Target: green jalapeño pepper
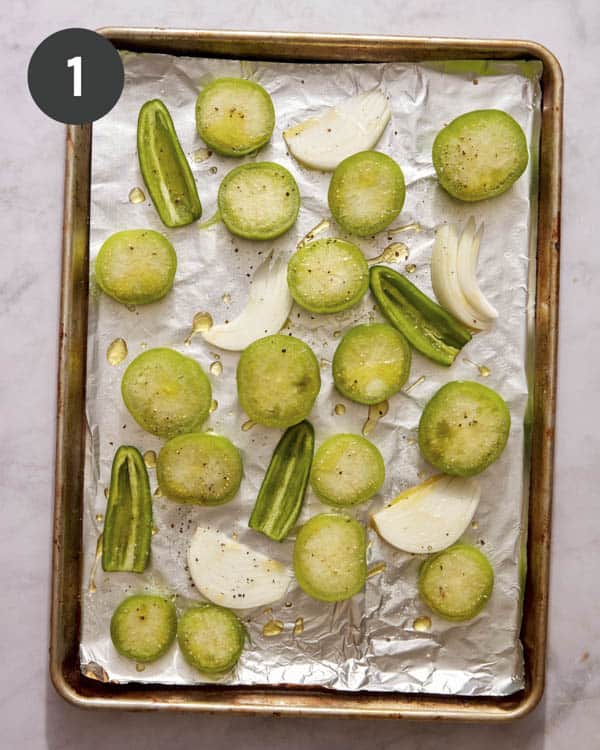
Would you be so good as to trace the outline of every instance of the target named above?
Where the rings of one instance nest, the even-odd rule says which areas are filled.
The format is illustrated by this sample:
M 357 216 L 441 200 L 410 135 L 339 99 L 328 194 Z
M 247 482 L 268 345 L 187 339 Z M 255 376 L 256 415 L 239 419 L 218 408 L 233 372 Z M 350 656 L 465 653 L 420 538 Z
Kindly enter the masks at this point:
M 137 131 L 137 142 L 138 156 L 143 179 L 162 222 L 168 227 L 173 228 L 190 224 L 201 216 L 202 209 L 193 175 L 177 137 L 171 117 L 168 110 L 162 101 L 155 99 L 145 103 L 139 112 Z
M 103 535 L 102 568 L 108 572 L 133 572 L 140 573 L 145 570 L 149 557 L 152 532 L 152 499 L 147 471 L 142 456 L 136 448 L 122 445 L 116 452 L 113 460 L 109 493 Z
M 282 541 L 288 534 L 294 525 L 300 512 L 309 478 L 314 450 L 314 430 L 311 424 L 305 420 L 287 429 L 277 445 L 262 483 L 249 523 L 249 527 L 262 533 L 276 541 Z
M 402 332 L 414 348 L 430 359 L 444 366 L 450 366 L 460 350 L 472 338 L 470 330 L 422 292 L 403 275 L 385 266 L 375 265 L 370 270 L 370 287 L 382 312 L 395 327 Z

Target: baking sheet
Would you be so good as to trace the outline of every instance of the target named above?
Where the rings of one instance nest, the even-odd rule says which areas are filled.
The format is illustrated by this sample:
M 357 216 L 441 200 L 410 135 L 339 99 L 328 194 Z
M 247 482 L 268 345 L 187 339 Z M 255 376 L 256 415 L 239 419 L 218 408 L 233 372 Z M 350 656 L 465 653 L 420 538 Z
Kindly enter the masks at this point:
M 368 567 L 386 569 L 368 579 L 364 592 L 338 605 L 314 602 L 294 586 L 272 613 L 255 610 L 242 613 L 251 637 L 235 672 L 219 681 L 230 684 L 304 684 L 351 690 L 387 690 L 475 695 L 506 695 L 523 687 L 522 653 L 518 639 L 520 620 L 520 570 L 527 469 L 523 425 L 528 396 L 527 349 L 535 217 L 536 176 L 541 64 L 530 62 L 464 62 L 417 64 L 308 64 L 252 63 L 150 54 L 124 55 L 126 79 L 123 96 L 111 113 L 94 125 L 90 241 L 92 261 L 107 235 L 124 228 L 149 227 L 165 233 L 177 249 L 179 264 L 174 291 L 162 302 L 130 311 L 97 292 L 92 279 L 89 316 L 87 407 L 89 434 L 85 479 L 83 619 L 80 654 L 83 672 L 104 680 L 192 684 L 208 681 L 184 663 L 177 649 L 143 670 L 117 655 L 107 634 L 111 613 L 125 595 L 146 589 L 175 596 L 178 607 L 198 599 L 184 566 L 188 541 L 197 524 L 209 524 L 287 563 L 291 561 L 293 538 L 279 545 L 247 529 L 247 520 L 279 432 L 256 426 L 246 432 L 240 428 L 247 419 L 235 402 L 235 354 L 218 351 L 224 372 L 211 378 L 218 407 L 206 425 L 233 440 L 243 453 L 245 478 L 233 503 L 214 509 L 179 506 L 157 496 L 151 565 L 143 576 L 95 572 L 95 591 L 88 584 L 106 503 L 105 494 L 115 448 L 124 443 L 158 451 L 161 441 L 143 432 L 127 414 L 118 389 L 125 365 L 146 348 L 169 345 L 196 358 L 207 370 L 216 353 L 197 336 L 185 346 L 195 312 L 209 311 L 217 323 L 234 317 L 244 305 L 252 272 L 271 249 L 290 256 L 300 238 L 327 214 L 326 194 L 329 176 L 300 168 L 286 153 L 282 130 L 349 95 L 381 85 L 389 95 L 393 117 L 377 147 L 399 161 L 407 181 L 407 201 L 395 227 L 417 221 L 423 230 L 392 236 L 407 243 L 411 257 L 394 267 L 417 266 L 410 278 L 430 295 L 429 262 L 435 226 L 442 221 L 464 222 L 471 215 L 486 224 L 480 263 L 483 290 L 501 314 L 492 332 L 475 336 L 450 369 L 440 368 L 414 352 L 409 385 L 425 377 L 412 391 L 391 398 L 389 411 L 370 436 L 383 453 L 388 473 L 383 489 L 370 504 L 354 512 L 362 520 L 397 493 L 434 473 L 420 458 L 415 439 L 421 407 L 440 385 L 454 379 L 477 379 L 497 389 L 509 403 L 513 421 L 509 443 L 502 457 L 482 475 L 483 498 L 466 539 L 482 546 L 495 568 L 496 584 L 489 606 L 471 624 L 446 623 L 428 612 L 417 596 L 416 581 L 421 558 L 393 550 L 369 530 Z M 193 154 L 203 146 L 194 128 L 194 103 L 198 90 L 212 76 L 241 74 L 254 76 L 273 96 L 277 114 L 276 133 L 257 158 L 281 162 L 294 173 L 302 195 L 302 207 L 297 225 L 277 241 L 257 244 L 231 237 L 222 225 L 199 231 L 198 224 L 172 231 L 163 227 L 150 203 L 131 204 L 127 197 L 132 187 L 143 187 L 135 153 L 136 114 L 147 99 L 158 97 L 166 102 L 196 177 L 206 218 L 213 213 L 219 180 L 240 161 L 216 156 L 197 164 Z M 509 192 L 491 201 L 468 205 L 453 201 L 438 187 L 430 157 L 431 144 L 439 128 L 463 111 L 485 107 L 505 109 L 523 126 L 533 151 L 529 169 Z M 380 318 L 369 295 L 357 308 L 335 316 L 312 316 L 294 308 L 289 331 L 308 342 L 322 363 L 322 390 L 311 415 L 319 442 L 336 431 L 360 432 L 368 409 L 341 398 L 333 389 L 329 363 L 339 339 L 333 335 L 356 323 Z M 128 341 L 129 358 L 117 368 L 106 362 L 106 347 L 118 336 Z M 373 240 L 357 241 L 368 257 L 376 256 L 390 240 L 384 231 Z M 272 616 L 286 623 L 282 635 L 265 638 L 261 628 Z M 326 509 L 309 491 L 300 521 Z M 430 616 L 433 624 L 428 633 L 414 629 L 415 618 Z M 304 619 L 304 633 L 293 635 L 293 625 L 298 616 Z M 339 402 L 347 407 L 344 416 L 333 412 Z M 476 365 L 490 368 L 484 379 Z

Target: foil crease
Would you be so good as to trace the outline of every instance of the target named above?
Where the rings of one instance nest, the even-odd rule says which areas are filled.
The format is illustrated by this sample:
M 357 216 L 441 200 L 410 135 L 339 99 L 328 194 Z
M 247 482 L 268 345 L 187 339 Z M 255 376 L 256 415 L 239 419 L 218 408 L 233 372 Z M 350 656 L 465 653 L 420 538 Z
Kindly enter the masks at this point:
M 482 500 L 464 540 L 480 546 L 494 565 L 496 586 L 487 608 L 470 623 L 449 623 L 429 612 L 417 594 L 417 572 L 423 558 L 394 550 L 369 529 L 368 565 L 386 567 L 368 579 L 364 591 L 345 603 L 329 604 L 313 601 L 293 583 L 285 599 L 270 608 L 240 612 L 250 637 L 236 670 L 217 681 L 245 685 L 316 685 L 334 689 L 505 696 L 523 687 L 523 657 L 519 637 L 526 526 L 528 455 L 524 425 L 532 365 L 531 351 L 541 64 L 521 61 L 461 61 L 413 64 L 307 64 L 240 61 L 124 53 L 125 89 L 115 108 L 93 126 L 90 244 L 92 276 L 90 285 L 87 402 L 88 435 L 85 472 L 84 563 L 80 657 L 83 673 L 119 683 L 199 684 L 211 681 L 186 664 L 176 646 L 157 662 L 142 667 L 119 656 L 109 640 L 111 612 L 127 594 L 150 591 L 172 596 L 179 610 L 200 599 L 186 568 L 186 548 L 197 525 L 208 524 L 290 565 L 294 536 L 278 544 L 247 528 L 247 521 L 280 431 L 258 426 L 242 431 L 247 418 L 237 403 L 235 381 L 237 354 L 213 349 L 198 334 L 185 346 L 195 312 L 209 311 L 216 322 L 232 319 L 244 305 L 253 272 L 271 250 L 289 257 L 303 236 L 329 214 L 326 197 L 329 175 L 303 168 L 288 155 L 281 131 L 346 97 L 379 86 L 388 94 L 393 116 L 376 148 L 394 157 L 403 168 L 407 185 L 406 204 L 394 227 L 418 222 L 422 231 L 383 232 L 372 239 L 356 240 L 368 258 L 377 256 L 392 240 L 406 242 L 410 258 L 390 265 L 404 272 L 407 262 L 417 266 L 409 278 L 432 296 L 429 265 L 435 226 L 444 221 L 464 224 L 470 215 L 485 223 L 479 268 L 482 289 L 501 315 L 491 332 L 474 336 L 449 369 L 435 365 L 414 351 L 409 383 L 426 378 L 411 390 L 391 398 L 389 411 L 369 436 L 384 455 L 387 473 L 384 487 L 372 501 L 352 512 L 363 522 L 386 501 L 434 473 L 420 456 L 415 434 L 423 405 L 443 383 L 456 379 L 478 380 L 498 390 L 509 404 L 513 423 L 507 447 L 500 459 L 481 475 Z M 99 566 L 90 585 L 114 452 L 123 443 L 158 452 L 162 442 L 139 428 L 123 406 L 119 382 L 127 364 L 142 351 L 155 346 L 168 346 L 197 359 L 206 370 L 217 359 L 224 366 L 221 376 L 210 375 L 217 406 L 204 427 L 229 437 L 242 451 L 245 477 L 234 501 L 218 508 L 180 506 L 156 495 L 151 563 L 144 574 L 105 574 Z M 131 188 L 143 186 L 136 153 L 136 116 L 144 101 L 160 97 L 168 107 L 197 182 L 205 219 L 214 213 L 218 186 L 225 174 L 243 160 L 276 160 L 295 175 L 303 198 L 298 223 L 280 239 L 260 243 L 234 238 L 221 223 L 201 231 L 196 224 L 174 230 L 164 228 L 149 200 L 136 205 L 127 200 Z M 464 111 L 490 107 L 505 110 L 522 125 L 532 153 L 527 171 L 507 193 L 492 200 L 469 204 L 454 201 L 438 186 L 431 160 L 431 145 L 438 130 Z M 195 129 L 194 104 L 199 89 L 215 76 L 253 76 L 274 98 L 277 120 L 271 142 L 256 155 L 240 160 L 213 155 L 200 163 L 193 154 L 204 147 Z M 160 303 L 129 309 L 100 294 L 93 280 L 93 261 L 103 241 L 115 231 L 143 226 L 168 235 L 179 257 L 174 290 Z M 339 315 L 313 316 L 294 307 L 285 331 L 306 340 L 321 362 L 322 389 L 311 415 L 319 443 L 334 432 L 361 432 L 368 410 L 341 397 L 333 387 L 330 363 L 341 333 L 356 323 L 382 319 L 368 294 L 359 306 Z M 120 366 L 110 366 L 106 349 L 115 338 L 125 338 L 130 355 Z M 309 489 L 300 522 L 325 509 Z M 261 628 L 272 616 L 285 624 L 280 636 L 264 637 Z M 420 633 L 412 623 L 419 616 L 431 617 L 431 630 Z M 292 632 L 297 617 L 304 618 L 303 634 Z M 333 223 L 324 236 L 343 236 Z M 476 365 L 489 367 L 489 377 L 482 377 Z M 347 408 L 343 415 L 333 410 L 340 402 Z M 156 488 L 155 469 L 150 470 L 152 490 Z

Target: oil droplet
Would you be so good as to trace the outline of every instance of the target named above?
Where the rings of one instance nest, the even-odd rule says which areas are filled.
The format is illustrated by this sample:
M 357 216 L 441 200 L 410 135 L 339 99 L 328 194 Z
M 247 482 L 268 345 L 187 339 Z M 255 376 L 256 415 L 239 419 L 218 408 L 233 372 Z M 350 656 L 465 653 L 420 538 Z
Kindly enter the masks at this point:
M 330 224 L 329 220 L 323 218 L 319 223 L 312 228 L 300 241 L 297 247 L 299 248 L 308 243 L 312 241 L 316 235 L 321 233 L 325 231 L 329 228 Z
M 143 455 L 144 462 L 147 468 L 155 468 L 157 461 L 157 456 L 155 450 L 147 450 Z
M 389 409 L 389 403 L 386 401 L 369 406 L 368 417 L 363 426 L 362 433 L 365 436 L 371 434 L 375 428 L 379 420 L 387 414 Z
M 136 305 L 132 304 L 129 304 L 125 306 L 129 312 L 136 312 Z
M 333 332 L 333 338 L 338 338 L 340 337 L 342 332 L 339 330 L 337 330 Z
M 411 264 L 407 264 L 405 267 L 406 272 L 410 274 L 415 272 L 417 267 L 416 266 L 414 263 L 409 263 Z
M 133 204 L 137 204 L 141 203 L 145 201 L 146 197 L 143 191 L 139 187 L 135 187 L 130 190 L 128 196 L 129 202 Z
M 206 148 L 200 148 L 192 153 L 192 158 L 194 162 L 199 163 L 203 162 L 212 156 L 212 151 Z
M 220 360 L 221 357 L 220 354 L 219 354 L 215 352 L 210 352 L 210 355 L 216 360 Z
M 103 683 L 108 683 L 110 680 L 109 676 L 105 669 L 95 662 L 91 662 L 82 667 L 82 674 L 87 678 L 99 681 Z
M 241 429 L 242 431 L 246 432 L 250 430 L 254 427 L 256 423 L 251 420 L 248 420 L 242 424 Z
M 464 362 L 469 364 L 476 368 L 482 377 L 487 377 L 491 374 L 491 370 L 486 365 L 482 365 L 475 362 L 465 357 L 463 360 Z
M 271 619 L 263 626 L 262 631 L 263 636 L 270 637 L 278 636 L 283 632 L 284 628 L 284 624 L 281 620 Z
M 218 361 L 215 361 L 210 364 L 209 369 L 210 373 L 215 376 L 219 376 L 221 375 L 223 371 L 223 367 L 222 363 Z
M 213 413 L 218 407 L 218 401 L 214 399 L 211 402 L 209 409 L 209 413 Z
M 230 294 L 228 293 L 224 293 L 222 296 L 222 301 L 226 304 L 230 304 L 232 300 L 232 298 Z
M 97 541 L 95 558 L 90 573 L 88 584 L 88 593 L 95 593 L 97 589 L 95 579 L 98 564 L 102 556 L 103 546 L 103 534 L 100 534 Z
M 294 623 L 293 631 L 293 635 L 299 635 L 303 633 L 304 631 L 304 619 L 301 617 L 297 617 Z
M 212 316 L 207 312 L 199 312 L 194 315 L 192 323 L 192 328 L 190 333 L 184 343 L 188 346 L 191 342 L 193 337 L 198 333 L 204 332 L 209 330 L 213 324 Z
M 104 515 L 100 513 L 95 514 L 95 518 L 96 522 L 101 523 L 104 519 Z
M 140 348 L 143 350 L 145 350 L 147 347 L 147 343 L 145 342 L 141 342 L 140 344 Z
M 426 376 L 422 375 L 415 381 L 406 388 L 404 389 L 404 393 L 407 394 L 415 388 L 422 384 L 426 380 Z
M 146 669 L 145 664 L 141 663 L 137 663 L 136 666 L 136 671 L 141 673 L 142 672 Z
M 334 413 L 339 416 L 340 415 L 344 415 L 346 412 L 346 407 L 343 403 L 339 403 L 335 405 L 334 409 Z
M 218 169 L 215 165 L 208 170 L 208 173 L 211 175 L 217 174 L 218 170 Z
M 107 360 L 112 366 L 116 366 L 123 362 L 128 354 L 128 350 L 126 342 L 123 338 L 116 338 L 108 347 L 106 353 Z
M 293 603 L 290 601 L 286 601 L 284 605 L 285 607 L 289 607 L 288 608 L 293 606 Z
M 106 487 L 104 489 L 104 495 L 108 500 L 109 494 L 109 489 L 110 488 Z
M 381 262 L 397 262 L 407 260 L 409 253 L 407 245 L 401 242 L 393 242 L 386 246 L 380 254 L 375 257 L 368 259 L 368 264 L 373 264 Z
M 478 522 L 474 520 L 473 522 L 472 520 L 471 526 L 473 529 L 477 529 L 478 527 Z
M 320 361 L 320 366 L 322 369 L 326 369 L 330 364 L 330 361 L 326 359 L 322 358 Z
M 272 619 L 272 613 L 273 615 L 272 608 L 266 608 L 263 610 L 263 614 L 267 615 L 268 617 Z
M 417 222 L 413 222 L 399 227 L 394 227 L 387 230 L 386 235 L 392 235 L 407 231 L 411 231 L 420 232 L 422 229 L 421 225 Z
M 157 526 L 153 525 L 151 530 L 152 536 L 153 536 L 157 534 L 159 530 Z
M 154 492 L 154 496 L 158 497 L 162 497 L 163 495 L 163 494 L 160 487 L 158 486 L 157 486 Z
M 413 627 L 415 631 L 422 632 L 426 632 L 431 629 L 432 623 L 430 617 L 426 616 L 421 616 L 416 618 L 413 622 Z
M 367 578 L 371 578 L 380 574 L 386 569 L 386 562 L 381 562 L 371 567 L 367 572 Z

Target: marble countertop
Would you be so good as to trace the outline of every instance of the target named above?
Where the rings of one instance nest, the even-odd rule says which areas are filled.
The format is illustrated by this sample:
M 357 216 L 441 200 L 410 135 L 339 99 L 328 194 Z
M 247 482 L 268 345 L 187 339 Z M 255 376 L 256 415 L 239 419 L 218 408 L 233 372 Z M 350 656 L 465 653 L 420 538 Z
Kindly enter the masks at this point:
M 444 742 L 468 750 L 479 748 L 484 741 L 489 749 L 558 750 L 577 744 L 600 745 L 600 595 L 600 580 L 595 567 L 600 531 L 598 496 L 600 442 L 597 421 L 600 410 L 600 330 L 597 301 L 600 257 L 593 234 L 600 184 L 599 173 L 600 69 L 593 61 L 600 37 L 600 7 L 595 0 L 544 0 L 488 2 L 426 0 L 382 1 L 371 3 L 240 0 L 211 4 L 180 0 L 176 5 L 150 0 L 139 6 L 111 0 L 43 3 L 38 0 L 10 4 L 0 23 L 0 37 L 4 54 L 4 125 L 0 132 L 0 224 L 3 241 L 3 269 L 0 281 L 0 343 L 3 367 L 0 373 L 2 526 L 0 561 L 2 673 L 0 680 L 0 718 L 4 747 L 26 750 L 112 748 L 208 747 L 213 748 L 311 747 L 384 749 L 401 746 L 430 750 Z M 46 118 L 33 104 L 26 89 L 26 65 L 35 46 L 52 31 L 73 26 L 95 28 L 105 25 L 129 25 L 375 33 L 536 39 L 551 49 L 562 63 L 566 80 L 560 355 L 548 679 L 543 702 L 529 717 L 506 726 L 483 726 L 336 720 L 296 720 L 186 715 L 97 713 L 73 708 L 56 695 L 47 677 L 50 540 L 53 494 L 55 401 L 64 146 L 64 127 Z

